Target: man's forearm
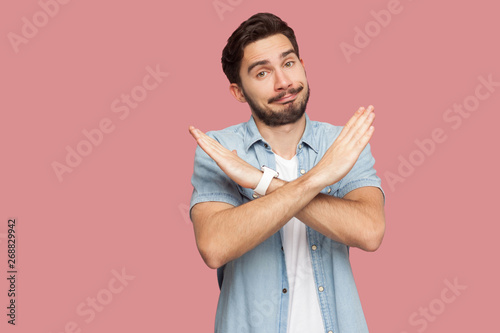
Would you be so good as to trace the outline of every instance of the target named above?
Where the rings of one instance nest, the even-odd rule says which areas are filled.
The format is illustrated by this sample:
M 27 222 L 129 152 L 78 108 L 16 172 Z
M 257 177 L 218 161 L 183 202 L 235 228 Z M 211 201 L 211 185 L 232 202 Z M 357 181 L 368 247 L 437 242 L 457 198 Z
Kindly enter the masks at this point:
M 383 196 L 378 188 L 373 187 L 372 190 L 364 188 L 364 191 L 372 191 L 375 195 L 364 198 L 364 202 L 360 202 L 343 198 L 339 198 L 320 193 L 315 196 L 304 208 L 293 215 L 310 227 L 324 235 L 334 240 L 349 246 L 357 247 L 367 251 L 373 251 L 377 249 L 383 237 L 385 226 L 385 219 L 383 209 L 379 209 L 383 206 Z M 279 179 L 273 179 L 267 193 L 271 193 L 288 183 Z
M 202 217 L 196 216 L 196 205 L 192 212 L 193 220 L 199 219 L 195 229 L 197 236 L 198 247 L 203 258 L 209 267 L 216 268 L 242 255 L 264 241 L 283 227 L 288 221 L 311 201 L 321 189 L 307 177 L 301 177 L 299 180 L 278 187 L 270 194 L 239 206 L 217 211 Z

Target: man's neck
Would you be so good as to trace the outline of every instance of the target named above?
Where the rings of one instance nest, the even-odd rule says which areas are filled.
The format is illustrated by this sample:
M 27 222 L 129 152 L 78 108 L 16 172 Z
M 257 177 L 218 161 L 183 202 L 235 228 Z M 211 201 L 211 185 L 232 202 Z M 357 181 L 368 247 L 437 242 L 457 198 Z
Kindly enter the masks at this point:
M 274 153 L 285 159 L 290 160 L 296 153 L 296 148 L 305 130 L 306 121 L 305 114 L 295 123 L 274 127 L 267 126 L 254 116 L 255 122 L 258 129 L 263 138 L 269 143 Z

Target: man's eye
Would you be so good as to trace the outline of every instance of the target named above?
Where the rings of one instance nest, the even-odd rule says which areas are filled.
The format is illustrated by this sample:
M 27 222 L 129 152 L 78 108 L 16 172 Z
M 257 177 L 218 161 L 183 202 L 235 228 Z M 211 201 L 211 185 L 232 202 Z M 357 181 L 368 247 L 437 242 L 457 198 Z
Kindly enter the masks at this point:
M 295 61 L 289 61 L 285 63 L 285 67 L 289 67 L 293 66 L 294 62 Z
M 257 77 L 261 78 L 265 76 L 266 74 L 266 72 L 264 71 L 262 71 L 258 73 L 257 76 Z

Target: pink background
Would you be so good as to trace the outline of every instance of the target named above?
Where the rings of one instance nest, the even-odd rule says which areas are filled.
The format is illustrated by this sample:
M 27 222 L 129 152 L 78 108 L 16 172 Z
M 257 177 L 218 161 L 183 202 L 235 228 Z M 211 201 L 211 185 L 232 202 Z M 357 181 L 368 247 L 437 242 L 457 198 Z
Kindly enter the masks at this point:
M 347 59 L 339 47 L 342 42 L 355 45 L 355 27 L 376 29 L 372 13 L 388 8 L 392 1 L 267 1 L 219 0 L 228 10 L 219 14 L 211 1 L 74 1 L 51 8 L 53 16 L 44 23 L 41 5 L 35 0 L 0 4 L 1 40 L 0 67 L 1 107 L 0 302 L 1 332 L 197 332 L 212 332 L 218 295 L 216 272 L 206 267 L 196 249 L 191 222 L 186 215 L 192 188 L 190 182 L 195 145 L 187 130 L 192 123 L 206 132 L 248 120 L 249 107 L 235 101 L 228 93 L 228 83 L 220 67 L 220 55 L 228 36 L 241 22 L 257 12 L 270 11 L 281 17 L 295 29 L 312 90 L 308 113 L 312 119 L 343 125 L 358 106 L 374 104 L 377 116 L 372 147 L 386 194 L 387 231 L 381 248 L 373 254 L 351 249 L 351 260 L 370 332 L 491 332 L 497 330 L 499 288 L 498 255 L 498 134 L 500 87 L 479 90 L 490 94 L 460 123 L 443 119 L 454 103 L 472 102 L 480 76 L 500 83 L 499 6 L 495 1 L 402 1 L 388 24 L 372 34 L 370 43 Z M 85 137 L 82 131 L 95 129 L 107 117 L 114 127 L 70 173 L 64 173 L 60 182 L 52 166 L 53 162 L 65 163 L 67 145 L 74 150 Z M 7 324 L 7 218 L 17 217 L 17 328 Z M 113 113 L 111 104 L 123 94 L 140 94 L 147 67 L 169 73 L 123 120 L 124 112 Z M 33 15 L 41 27 L 15 49 L 8 36 L 22 35 L 23 17 L 33 23 Z M 436 128 L 447 138 L 424 156 L 414 141 L 428 139 Z M 446 280 L 468 287 L 446 304 L 441 299 Z M 94 316 L 77 314 L 77 308 L 89 310 L 87 299 L 97 297 L 104 305 Z M 123 286 L 114 279 L 113 270 L 132 277 Z M 419 164 L 411 170 L 400 168 L 401 158 Z M 388 172 L 405 180 L 389 185 Z M 430 308 L 431 320 L 418 314 L 420 308 Z

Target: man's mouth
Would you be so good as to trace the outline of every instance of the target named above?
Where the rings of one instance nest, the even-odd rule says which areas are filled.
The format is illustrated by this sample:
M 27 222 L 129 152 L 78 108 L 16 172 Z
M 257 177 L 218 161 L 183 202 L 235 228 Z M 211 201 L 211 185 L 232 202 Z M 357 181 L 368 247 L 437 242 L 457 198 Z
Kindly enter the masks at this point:
M 297 94 L 289 94 L 287 95 L 286 95 L 282 98 L 275 101 L 277 103 L 284 103 L 292 101 L 296 98 Z
M 294 101 L 300 91 L 302 91 L 303 87 L 302 86 L 295 89 L 290 89 L 289 91 L 281 93 L 281 94 L 272 98 L 267 102 L 271 103 L 275 103 L 274 102 L 282 104 L 288 103 Z

